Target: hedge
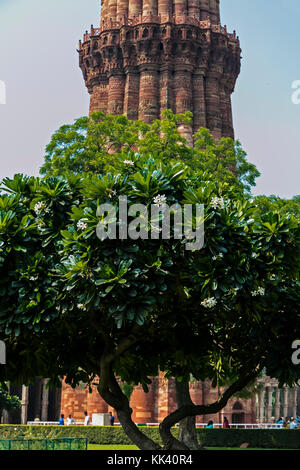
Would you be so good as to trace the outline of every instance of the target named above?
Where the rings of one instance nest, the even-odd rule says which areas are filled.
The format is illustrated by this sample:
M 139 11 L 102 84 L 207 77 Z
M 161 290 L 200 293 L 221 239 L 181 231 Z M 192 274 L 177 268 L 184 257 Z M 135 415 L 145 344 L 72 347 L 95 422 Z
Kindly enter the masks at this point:
M 110 445 L 114 444 L 119 445 L 132 445 L 132 442 L 121 427 L 113 426 L 83 426 L 79 425 L 75 426 L 43 425 L 0 425 L 0 439 L 12 439 L 20 436 L 24 436 L 28 439 L 41 438 L 49 438 L 47 439 L 65 437 L 82 437 L 87 438 L 90 444 L 95 444 Z M 161 441 L 157 427 L 142 427 L 141 430 L 152 439 L 161 444 Z M 179 430 L 174 429 L 175 435 Z
M 295 430 L 285 429 L 197 429 L 199 440 L 204 447 L 228 447 L 235 448 L 239 447 L 243 444 L 247 443 L 249 448 L 288 449 L 300 449 L 300 431 L 296 429 Z
M 251 448 L 300 449 L 300 434 L 299 430 L 280 429 L 197 429 L 199 441 L 204 447 L 229 447 L 234 448 L 238 447 L 247 442 Z M 87 438 L 90 444 L 115 445 L 132 445 L 131 441 L 126 435 L 121 427 L 101 426 L 56 426 L 32 425 L 28 426 L 24 425 L 0 425 L 0 439 L 14 439 L 23 436 L 27 439 L 73 437 L 80 437 Z M 142 427 L 141 430 L 149 437 L 160 444 L 161 442 L 157 427 Z M 174 428 L 172 431 L 176 437 L 178 434 L 178 429 Z

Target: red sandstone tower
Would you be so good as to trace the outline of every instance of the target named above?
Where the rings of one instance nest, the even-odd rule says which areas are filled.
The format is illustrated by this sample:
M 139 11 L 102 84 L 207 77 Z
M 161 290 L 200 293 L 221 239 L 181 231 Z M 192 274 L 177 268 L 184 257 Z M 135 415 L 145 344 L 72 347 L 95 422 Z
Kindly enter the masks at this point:
M 171 109 L 176 113 L 191 111 L 194 117 L 192 127 L 183 130 L 188 138 L 202 126 L 209 128 L 215 137 L 234 136 L 232 120 L 231 97 L 240 69 L 240 45 L 235 33 L 231 34 L 220 23 L 220 15 L 219 0 L 102 0 L 100 28 L 91 27 L 91 32 L 84 35 L 84 40 L 79 45 L 80 66 L 90 95 L 90 112 L 100 110 L 110 113 L 127 115 L 130 120 L 141 119 L 148 123 L 160 117 L 163 109 Z
M 163 110 L 171 109 L 176 113 L 191 111 L 193 115 L 192 126 L 181 129 L 191 142 L 192 135 L 200 127 L 208 127 L 215 137 L 234 137 L 232 120 L 231 97 L 240 69 L 240 45 L 235 33 L 231 34 L 220 23 L 219 0 L 102 0 L 101 22 L 99 28 L 92 27 L 90 33 L 86 32 L 84 39 L 79 45 L 80 66 L 90 95 L 90 112 L 101 110 L 108 113 L 127 115 L 130 120 L 141 119 L 148 123 L 160 117 Z M 148 394 L 144 393 L 141 386 L 135 387 L 130 403 L 133 409 L 133 420 L 137 423 L 148 423 L 159 422 L 168 414 L 176 409 L 176 397 L 174 379 L 166 380 L 162 374 L 153 378 Z M 111 410 L 101 398 L 94 387 L 92 395 L 84 388 L 73 389 L 63 383 L 61 410 L 67 415 L 71 413 L 77 419 L 82 419 L 84 409 L 91 413 L 103 413 Z M 205 421 L 211 418 L 222 423 L 224 412 L 231 422 L 238 419 L 253 422 L 255 418 L 255 408 L 253 400 L 246 400 L 241 404 L 232 399 L 219 416 L 205 416 Z M 196 404 L 207 403 L 216 400 L 219 391 L 210 387 L 209 381 L 190 385 L 191 395 Z

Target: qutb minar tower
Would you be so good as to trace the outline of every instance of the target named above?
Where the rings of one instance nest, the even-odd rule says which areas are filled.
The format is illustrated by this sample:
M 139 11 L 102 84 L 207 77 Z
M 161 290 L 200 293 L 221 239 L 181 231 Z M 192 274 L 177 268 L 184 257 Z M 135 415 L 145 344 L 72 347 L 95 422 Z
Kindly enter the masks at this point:
M 108 113 L 125 114 L 131 120 L 141 119 L 148 123 L 160 117 L 163 110 L 170 109 L 176 113 L 191 111 L 194 117 L 191 127 L 185 127 L 182 132 L 189 138 L 202 126 L 210 129 L 215 138 L 226 137 L 234 137 L 232 118 L 231 97 L 240 69 L 240 61 L 241 51 L 239 41 L 235 33 L 229 34 L 225 26 L 221 26 L 219 0 L 102 0 L 100 27 L 95 29 L 92 25 L 90 33 L 86 32 L 83 40 L 79 45 L 80 66 L 90 95 L 90 112 L 101 110 Z
M 79 60 L 87 88 L 90 94 L 90 113 L 101 110 L 106 113 L 125 114 L 131 120 L 141 119 L 148 123 L 159 118 L 165 109 L 171 109 L 174 113 L 193 112 L 192 126 L 182 125 L 181 132 L 192 142 L 192 135 L 201 127 L 207 127 L 216 139 L 223 137 L 234 137 L 232 118 L 231 97 L 240 69 L 241 48 L 235 33 L 229 35 L 225 26 L 221 26 L 219 0 L 102 0 L 100 28 L 91 27 L 90 33 L 86 32 L 83 41 L 79 43 Z M 140 385 L 134 388 L 130 403 L 133 410 L 133 420 L 137 423 L 157 423 L 177 408 L 175 384 L 174 379 L 167 379 L 160 372 L 157 377 L 153 377 L 147 395 Z M 61 400 L 61 411 L 81 420 L 84 408 L 91 414 L 113 411 L 100 397 L 94 384 L 91 393 L 84 387 L 73 389 L 63 381 Z M 218 393 L 208 381 L 190 384 L 191 397 L 196 404 L 208 403 L 217 399 Z M 252 399 L 243 401 L 243 405 L 239 405 L 238 412 L 248 423 L 255 419 L 255 404 Z M 235 400 L 231 400 L 223 411 L 230 420 L 234 418 Z M 216 417 L 197 417 L 198 422 Z

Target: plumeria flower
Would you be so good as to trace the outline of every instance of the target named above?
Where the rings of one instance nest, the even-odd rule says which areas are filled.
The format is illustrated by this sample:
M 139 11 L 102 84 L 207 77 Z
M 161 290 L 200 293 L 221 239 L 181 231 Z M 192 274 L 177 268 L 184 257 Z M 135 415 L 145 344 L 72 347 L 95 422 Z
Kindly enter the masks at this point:
M 218 205 L 218 199 L 219 198 L 216 197 L 212 198 L 211 203 L 211 207 L 212 205 L 213 209 L 217 209 Z
M 41 201 L 36 204 L 35 203 L 34 210 L 38 216 L 43 210 L 47 209 L 46 208 L 46 204 L 43 202 Z
M 123 164 L 127 166 L 134 167 L 135 165 L 135 163 L 131 160 L 124 160 Z
M 212 206 L 214 210 L 218 208 L 223 209 L 224 209 L 224 201 L 223 197 L 213 197 L 211 201 L 211 206 Z
M 251 294 L 253 297 L 260 296 L 264 296 L 265 294 L 265 289 L 262 287 L 258 287 L 258 289 L 254 291 L 251 292 Z
M 163 206 L 161 205 L 166 204 L 167 200 L 166 196 L 164 195 L 159 195 L 155 196 L 153 200 L 154 204 L 154 205 L 159 206 Z
M 37 225 L 38 230 L 42 230 L 45 226 L 45 224 L 43 222 L 39 221 Z
M 221 196 L 219 199 L 219 205 L 220 209 L 224 209 L 224 200 Z
M 201 305 L 206 308 L 212 308 L 216 306 L 217 302 L 217 300 L 213 297 L 205 299 L 202 303 L 201 301 Z
M 224 257 L 223 253 L 219 253 L 219 254 L 212 257 L 212 261 L 213 259 L 214 261 L 222 259 Z
M 78 221 L 77 224 L 77 229 L 85 231 L 83 230 L 87 230 L 88 227 L 86 223 L 84 222 L 88 220 L 89 219 L 82 219 Z
M 109 188 L 106 189 L 106 190 L 108 193 L 108 197 L 111 198 L 115 196 L 116 196 L 117 192 L 116 191 Z
M 85 310 L 85 308 L 84 304 L 80 304 L 82 303 L 78 304 L 77 303 L 77 308 L 81 310 Z
M 226 295 L 237 295 L 237 293 L 239 290 L 239 288 L 231 288 L 227 293 Z

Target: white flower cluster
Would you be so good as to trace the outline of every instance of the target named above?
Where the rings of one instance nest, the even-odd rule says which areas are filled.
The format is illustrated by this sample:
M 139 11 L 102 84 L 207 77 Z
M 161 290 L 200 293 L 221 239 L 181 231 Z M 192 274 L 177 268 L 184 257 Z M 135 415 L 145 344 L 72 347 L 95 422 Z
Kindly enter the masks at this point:
M 201 305 L 206 308 L 212 308 L 216 306 L 217 302 L 217 300 L 213 297 L 205 299 L 202 303 L 201 301 Z
M 252 255 L 252 259 L 253 257 L 254 259 L 258 258 L 259 255 L 256 253 L 252 253 L 251 257 Z
M 34 210 L 37 215 L 39 215 L 44 209 L 45 211 L 46 206 L 47 205 L 43 202 L 41 201 L 36 204 L 35 203 Z
M 42 230 L 45 226 L 45 223 L 40 219 L 37 225 L 38 230 Z
M 228 291 L 228 295 L 236 295 L 239 290 L 239 288 L 232 288 Z
M 166 196 L 163 194 L 157 194 L 159 195 L 154 197 L 156 198 L 153 198 L 153 201 L 156 206 L 163 206 L 161 205 L 166 204 L 167 200 Z
M 78 221 L 77 224 L 77 229 L 79 230 L 83 230 L 81 231 L 87 230 L 88 227 L 86 223 L 84 222 L 88 220 L 87 219 L 82 219 Z
M 260 296 L 264 296 L 265 294 L 265 289 L 262 287 L 258 287 L 257 290 L 251 292 L 251 294 L 253 297 Z
M 211 205 L 213 208 L 214 209 L 221 208 L 219 209 L 224 209 L 224 201 L 223 197 L 213 197 L 211 201 Z
M 108 197 L 111 198 L 115 196 L 116 196 L 117 192 L 116 191 L 109 188 L 106 189 L 106 190 L 108 193 Z
M 85 308 L 84 304 L 77 304 L 77 308 L 81 310 L 85 310 Z
M 37 277 L 35 277 L 31 276 L 29 280 L 34 282 L 35 281 L 39 278 Z
M 222 259 L 224 257 L 223 253 L 219 253 L 219 254 L 212 257 L 213 262 L 214 261 Z
M 158 195 L 154 197 L 153 201 L 156 206 L 160 206 L 164 204 L 166 204 L 167 200 L 166 196 L 164 195 Z
M 132 167 L 134 167 L 135 163 L 131 160 L 124 160 L 124 165 Z

